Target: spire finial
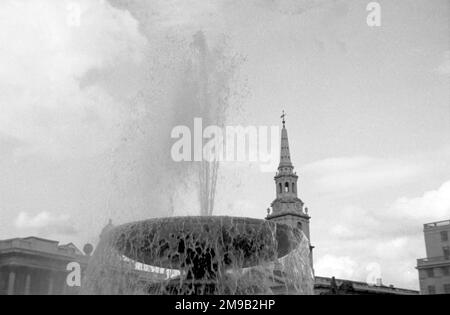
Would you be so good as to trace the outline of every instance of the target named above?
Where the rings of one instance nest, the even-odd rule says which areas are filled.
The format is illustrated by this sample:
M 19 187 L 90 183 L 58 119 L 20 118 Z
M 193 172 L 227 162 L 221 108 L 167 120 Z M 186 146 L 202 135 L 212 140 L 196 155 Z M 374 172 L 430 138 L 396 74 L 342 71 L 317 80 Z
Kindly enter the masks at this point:
M 283 126 L 284 127 L 285 127 L 286 121 L 286 116 L 287 116 L 284 110 L 282 112 L 282 117 L 281 115 Z

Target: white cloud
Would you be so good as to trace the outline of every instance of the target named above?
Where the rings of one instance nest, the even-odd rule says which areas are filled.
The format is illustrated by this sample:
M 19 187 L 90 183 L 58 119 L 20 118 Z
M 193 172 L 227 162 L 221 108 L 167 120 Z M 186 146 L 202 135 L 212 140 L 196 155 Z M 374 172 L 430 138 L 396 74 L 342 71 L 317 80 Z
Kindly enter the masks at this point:
M 401 236 L 413 236 L 419 234 L 423 224 L 429 222 L 445 220 L 450 218 L 450 180 L 441 185 L 438 189 L 429 191 L 418 197 L 402 197 L 397 199 L 390 205 L 376 209 L 371 209 L 366 207 L 348 206 L 333 210 L 340 215 L 335 219 L 334 224 L 330 229 L 330 233 L 332 236 L 342 240 L 351 239 L 365 239 L 373 237 L 377 234 L 379 239 L 389 240 L 396 239 Z
M 437 68 L 437 73 L 441 74 L 442 75 L 446 75 L 446 76 L 450 75 L 450 50 L 444 53 L 443 61 L 441 65 Z
M 336 237 L 340 239 L 344 239 L 353 237 L 355 235 L 353 231 L 346 226 L 344 225 L 338 224 L 331 228 L 330 233 Z
M 349 257 L 341 257 L 327 254 L 319 259 L 315 264 L 315 271 L 317 275 L 324 276 L 333 277 L 344 279 L 353 279 L 357 267 L 357 263 L 353 259 Z
M 105 3 L 87 0 L 55 1 L 50 0 L 18 1 L 1 1 L 0 6 L 0 42 L 5 43 L 0 51 L 0 109 L 0 132 L 23 142 L 22 153 L 31 152 L 53 156 L 67 156 L 90 155 L 100 152 L 109 146 L 118 136 L 117 126 L 121 120 L 120 104 L 99 86 L 88 86 L 81 89 L 79 80 L 91 69 L 100 69 L 118 65 L 138 63 L 143 58 L 142 51 L 147 41 L 139 35 L 137 23 L 128 13 L 114 9 Z M 79 26 L 70 19 L 79 12 Z
M 406 163 L 404 161 L 383 159 L 368 157 L 346 157 L 342 158 L 332 158 L 323 160 L 307 165 L 303 168 L 305 174 L 310 178 L 316 189 L 321 191 L 321 193 L 335 193 L 354 194 L 376 189 L 397 185 L 409 180 L 420 174 L 421 170 L 417 165 Z
M 420 196 L 408 198 L 404 197 L 395 200 L 392 204 L 380 209 L 369 209 L 362 207 L 348 206 L 337 209 L 333 209 L 336 215 L 334 223 L 328 231 L 329 237 L 323 246 L 326 251 L 326 255 L 318 258 L 317 270 L 319 275 L 342 276 L 362 281 L 367 281 L 374 278 L 366 267 L 374 264 L 379 267 L 379 276 L 388 284 L 393 284 L 399 287 L 418 289 L 418 276 L 415 267 L 417 259 L 425 256 L 425 246 L 422 233 L 422 224 L 429 222 L 450 219 L 450 181 L 446 181 L 436 190 L 426 191 Z
M 321 276 L 325 276 L 365 282 L 370 283 L 376 283 L 378 279 L 382 279 L 384 284 L 392 284 L 397 287 L 414 289 L 418 289 L 418 276 L 415 267 L 416 259 L 421 257 L 422 253 L 423 242 L 421 237 L 401 237 L 381 236 L 375 233 L 372 237 L 361 240 L 353 239 L 344 240 L 340 238 L 339 242 L 329 241 L 327 248 L 327 254 L 316 257 L 315 270 L 317 275 Z
M 402 217 L 415 220 L 418 222 L 427 223 L 423 221 L 436 221 L 445 220 L 450 218 L 450 181 L 447 181 L 436 190 L 426 192 L 420 197 L 410 198 L 404 197 L 399 199 L 395 202 L 390 210 L 396 215 Z
M 63 235 L 72 235 L 76 234 L 76 230 L 73 225 L 70 216 L 64 214 L 62 215 L 55 215 L 51 213 L 45 211 L 35 215 L 31 215 L 26 212 L 21 212 L 17 217 L 14 222 L 15 227 L 21 231 L 25 231 L 29 233 L 36 233 L 37 235 L 41 235 L 46 236 L 54 234 Z
M 405 250 L 406 247 L 409 243 L 409 238 L 407 237 L 396 237 L 385 241 L 381 241 L 376 244 L 373 249 L 373 252 L 376 256 L 385 258 L 385 259 L 390 257 L 393 258 L 398 257 L 398 253 Z
M 108 0 L 112 5 L 128 10 L 142 23 L 146 33 L 150 33 L 154 34 L 165 30 L 175 30 L 179 32 L 188 33 L 196 32 L 201 29 L 216 29 L 224 21 L 220 17 L 221 9 L 224 4 L 224 0 L 211 0 L 207 1 L 201 0 L 162 0 L 142 1 L 114 0 Z
M 188 25 L 195 25 L 200 21 L 214 14 L 217 14 L 218 9 L 222 1 L 210 1 L 206 2 L 203 0 L 158 0 L 152 2 L 152 6 L 157 8 L 160 15 L 160 19 L 169 25 L 178 27 Z
M 56 223 L 57 224 L 66 222 L 69 218 L 67 215 L 55 216 L 47 212 L 41 212 L 35 216 L 31 216 L 25 212 L 21 212 L 18 216 L 15 221 L 15 226 L 20 229 L 31 228 L 42 228 Z
M 265 6 L 267 8 L 278 11 L 278 12 L 289 15 L 298 15 L 303 14 L 311 10 L 321 7 L 330 3 L 329 1 L 323 0 L 279 0 L 275 1 L 269 0 L 259 1 L 261 0 L 256 0 L 255 3 Z

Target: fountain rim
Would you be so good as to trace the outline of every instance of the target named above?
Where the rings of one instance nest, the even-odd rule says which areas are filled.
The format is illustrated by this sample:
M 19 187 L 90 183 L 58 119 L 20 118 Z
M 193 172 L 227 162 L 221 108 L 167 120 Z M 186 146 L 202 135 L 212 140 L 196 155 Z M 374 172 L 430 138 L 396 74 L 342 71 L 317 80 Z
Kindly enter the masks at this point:
M 123 224 L 113 228 L 108 232 L 109 236 L 113 239 L 121 234 L 125 230 L 131 227 L 148 224 L 149 226 L 153 226 L 159 223 L 167 223 L 171 222 L 175 227 L 185 226 L 181 223 L 188 222 L 187 229 L 195 229 L 195 226 L 201 226 L 210 223 L 218 223 L 231 224 L 235 223 L 252 226 L 265 226 L 274 233 L 275 239 L 274 243 L 276 248 L 278 260 L 287 255 L 299 244 L 299 240 L 295 240 L 288 236 L 291 234 L 296 234 L 296 229 L 284 223 L 275 222 L 263 219 L 245 217 L 225 216 L 175 216 L 173 217 L 165 217 L 146 219 Z M 172 268 L 165 264 L 161 265 L 152 263 L 149 265 L 165 268 Z M 122 253 L 124 256 L 134 260 L 134 258 Z M 303 233 L 300 233 L 301 237 L 305 237 Z M 147 264 L 148 263 L 137 260 L 139 262 Z
M 113 227 L 111 231 L 113 231 L 119 228 L 135 224 L 140 224 L 144 222 L 153 222 L 169 220 L 172 221 L 176 221 L 184 219 L 198 219 L 202 220 L 213 219 L 230 219 L 234 221 L 252 221 L 255 223 L 265 223 L 275 225 L 281 225 L 288 226 L 287 224 L 276 222 L 271 221 L 264 219 L 254 218 L 250 217 L 228 216 L 224 215 L 218 216 L 212 215 L 214 216 L 207 216 L 196 215 L 192 216 L 181 216 L 163 217 L 159 217 L 147 219 L 138 220 L 127 223 L 121 224 L 117 226 Z

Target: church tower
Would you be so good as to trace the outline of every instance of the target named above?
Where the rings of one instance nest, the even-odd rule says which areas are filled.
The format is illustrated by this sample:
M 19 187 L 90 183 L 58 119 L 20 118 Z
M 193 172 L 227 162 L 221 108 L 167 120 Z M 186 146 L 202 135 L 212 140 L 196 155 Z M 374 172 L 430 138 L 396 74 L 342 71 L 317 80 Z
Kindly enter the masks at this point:
M 286 127 L 285 113 L 283 111 L 283 126 L 281 138 L 281 147 L 280 162 L 277 173 L 275 177 L 276 191 L 276 198 L 271 205 L 271 210 L 266 218 L 267 219 L 279 223 L 283 223 L 299 229 L 310 239 L 310 217 L 308 214 L 308 209 L 304 208 L 304 204 L 302 200 L 298 198 L 298 176 L 294 171 L 294 167 L 291 161 L 290 148 L 289 149 L 288 133 Z

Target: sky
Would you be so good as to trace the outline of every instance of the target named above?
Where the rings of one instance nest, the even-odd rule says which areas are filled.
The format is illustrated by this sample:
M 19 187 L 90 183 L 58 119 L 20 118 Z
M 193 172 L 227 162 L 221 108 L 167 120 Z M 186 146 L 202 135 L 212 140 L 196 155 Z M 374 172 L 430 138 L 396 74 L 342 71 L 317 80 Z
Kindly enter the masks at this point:
M 191 163 L 176 163 L 170 160 L 171 130 L 178 125 L 190 125 L 196 116 L 228 125 L 263 126 L 280 125 L 281 110 L 286 110 L 292 159 L 299 176 L 299 194 L 311 213 L 311 240 L 315 248 L 315 272 L 319 275 L 366 281 L 381 277 L 385 284 L 418 289 L 416 259 L 424 257 L 423 223 L 450 219 L 450 6 L 447 0 L 415 0 L 381 1 L 381 27 L 369 27 L 366 22 L 368 0 L 211 0 L 61 0 L 5 0 L 0 3 L 0 227 L 0 239 L 33 235 L 81 245 L 87 242 L 96 244 L 100 231 L 110 218 L 117 224 L 133 220 L 171 215 L 195 215 L 199 212 L 195 165 Z M 262 172 L 258 163 L 223 163 L 220 167 L 214 214 L 263 218 L 275 195 L 274 173 Z M 209 51 L 209 58 L 198 66 L 197 46 Z M 199 101 L 197 93 L 206 84 L 209 90 L 207 101 Z M 216 113 L 224 108 L 224 116 Z

